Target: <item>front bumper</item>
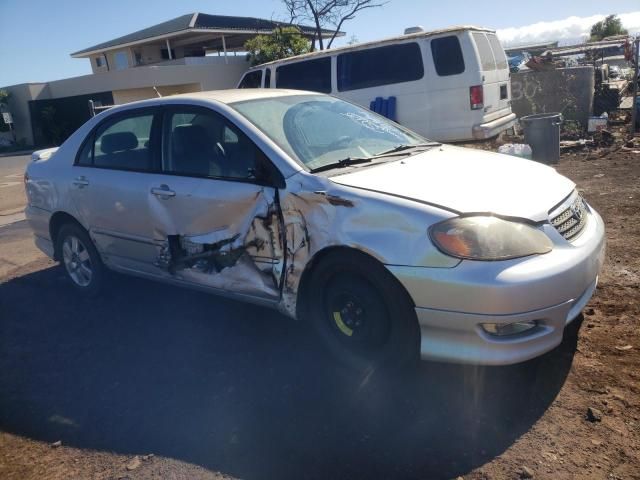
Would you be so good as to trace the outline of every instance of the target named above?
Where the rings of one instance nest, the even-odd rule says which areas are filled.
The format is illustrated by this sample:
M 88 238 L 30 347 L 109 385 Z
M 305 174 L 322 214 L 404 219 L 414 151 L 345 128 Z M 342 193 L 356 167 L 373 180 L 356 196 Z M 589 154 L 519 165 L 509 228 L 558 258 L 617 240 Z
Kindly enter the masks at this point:
M 428 268 L 397 266 L 386 266 L 405 287 L 414 301 L 421 332 L 421 358 L 460 363 L 492 365 L 504 365 L 521 362 L 543 354 L 561 344 L 565 326 L 578 316 L 595 291 L 599 271 L 604 260 L 605 238 L 604 225 L 599 215 L 591 209 L 589 222 L 584 231 L 573 243 L 568 242 L 550 225 L 544 225 L 545 232 L 554 241 L 555 249 L 547 254 L 506 261 L 487 262 L 463 261 L 454 268 Z M 483 323 L 507 324 L 521 321 L 536 321 L 536 327 L 520 334 L 508 336 L 494 336 L 487 333 L 479 326 Z
M 515 112 L 511 114 L 501 117 L 493 121 L 473 126 L 472 131 L 473 138 L 476 140 L 481 140 L 494 137 L 503 131 L 514 126 L 517 120 Z

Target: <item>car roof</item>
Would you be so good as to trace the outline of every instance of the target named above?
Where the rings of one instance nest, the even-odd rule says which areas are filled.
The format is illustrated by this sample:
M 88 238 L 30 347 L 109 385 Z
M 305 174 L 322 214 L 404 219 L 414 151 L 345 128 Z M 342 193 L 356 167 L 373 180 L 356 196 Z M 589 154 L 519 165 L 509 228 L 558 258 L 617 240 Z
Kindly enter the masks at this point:
M 103 112 L 111 114 L 135 108 L 139 108 L 173 104 L 180 103 L 200 103 L 204 102 L 215 103 L 230 104 L 243 101 L 298 95 L 324 95 L 316 92 L 286 89 L 268 89 L 257 88 L 253 89 L 233 89 L 205 91 L 174 95 L 132 102 L 115 106 Z
M 133 102 L 120 105 L 108 110 L 110 112 L 125 110 L 132 108 L 149 107 L 167 104 L 179 103 L 183 101 L 190 104 L 190 101 L 230 104 L 243 101 L 287 96 L 298 95 L 323 95 L 316 92 L 286 89 L 268 89 L 256 88 L 254 89 L 235 89 L 217 90 L 197 92 L 175 95 Z
M 318 57 L 322 57 L 347 51 L 352 51 L 401 42 L 450 33 L 466 31 L 475 31 L 489 33 L 495 33 L 495 30 L 487 28 L 470 25 L 461 25 L 428 31 L 421 31 L 413 33 L 400 35 L 377 40 L 348 45 L 322 50 L 318 50 L 308 53 L 268 62 L 251 67 L 248 71 L 259 69 L 270 66 Z

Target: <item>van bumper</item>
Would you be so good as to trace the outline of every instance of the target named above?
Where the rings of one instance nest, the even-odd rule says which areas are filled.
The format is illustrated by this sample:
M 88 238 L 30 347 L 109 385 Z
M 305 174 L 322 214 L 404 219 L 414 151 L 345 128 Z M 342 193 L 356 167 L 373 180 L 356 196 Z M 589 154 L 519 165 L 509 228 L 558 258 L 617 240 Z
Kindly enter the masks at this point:
M 493 121 L 473 126 L 472 131 L 473 138 L 476 140 L 481 140 L 491 138 L 503 131 L 514 126 L 517 120 L 515 112 L 511 114 L 501 117 Z

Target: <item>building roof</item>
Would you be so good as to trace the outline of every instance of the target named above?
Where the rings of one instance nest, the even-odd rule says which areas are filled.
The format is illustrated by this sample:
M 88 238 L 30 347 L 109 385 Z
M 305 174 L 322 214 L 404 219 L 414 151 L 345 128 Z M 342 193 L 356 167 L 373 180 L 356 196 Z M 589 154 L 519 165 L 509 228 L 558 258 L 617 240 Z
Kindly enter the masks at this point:
M 227 35 L 242 34 L 269 34 L 277 27 L 284 27 L 291 26 L 289 23 L 251 17 L 212 15 L 197 12 L 180 16 L 170 20 L 152 26 L 78 51 L 71 54 L 72 57 L 80 58 L 105 51 L 143 43 L 196 33 L 215 33 Z M 294 25 L 301 29 L 303 35 L 310 36 L 315 35 L 315 27 L 303 25 Z M 323 38 L 333 36 L 333 31 L 322 29 Z M 338 36 L 343 36 L 345 32 L 338 32 Z

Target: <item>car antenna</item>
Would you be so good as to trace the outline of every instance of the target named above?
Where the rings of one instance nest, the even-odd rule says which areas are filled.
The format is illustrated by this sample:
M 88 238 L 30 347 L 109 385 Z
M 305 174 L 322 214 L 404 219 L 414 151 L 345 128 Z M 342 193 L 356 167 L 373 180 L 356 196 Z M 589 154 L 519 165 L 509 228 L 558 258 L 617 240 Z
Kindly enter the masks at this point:
M 151 87 L 153 88 L 153 89 L 156 93 L 159 98 L 162 98 L 162 96 L 156 87 L 156 86 Z

